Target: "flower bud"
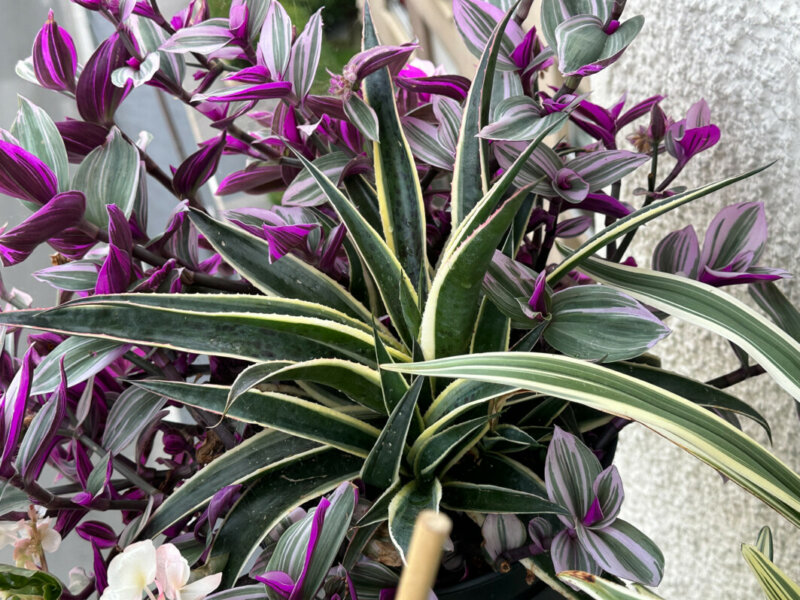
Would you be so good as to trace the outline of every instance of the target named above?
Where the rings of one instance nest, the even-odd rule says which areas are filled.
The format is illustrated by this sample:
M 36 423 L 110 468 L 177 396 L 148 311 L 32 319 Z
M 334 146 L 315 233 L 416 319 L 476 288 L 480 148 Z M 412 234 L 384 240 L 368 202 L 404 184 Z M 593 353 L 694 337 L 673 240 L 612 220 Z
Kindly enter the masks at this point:
M 32 57 L 35 75 L 40 84 L 46 88 L 61 91 L 67 90 L 73 92 L 76 88 L 75 73 L 77 61 L 77 55 L 73 41 L 69 33 L 59 27 L 54 18 L 53 11 L 50 10 L 46 22 L 35 38 L 32 53 Z

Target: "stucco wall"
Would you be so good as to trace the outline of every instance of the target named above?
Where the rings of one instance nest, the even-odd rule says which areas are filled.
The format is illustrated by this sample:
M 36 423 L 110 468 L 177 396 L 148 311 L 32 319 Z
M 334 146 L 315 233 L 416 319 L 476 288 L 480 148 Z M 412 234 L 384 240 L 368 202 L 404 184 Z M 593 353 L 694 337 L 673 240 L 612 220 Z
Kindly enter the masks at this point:
M 625 15 L 644 14 L 646 28 L 618 64 L 592 79 L 593 101 L 609 104 L 627 90 L 633 101 L 658 93 L 669 95 L 662 105 L 669 115 L 680 118 L 694 101 L 704 97 L 711 107 L 713 121 L 721 127 L 723 137 L 717 147 L 697 157 L 677 183 L 691 187 L 740 172 L 776 159 L 780 161 L 765 173 L 684 208 L 646 229 L 632 249 L 639 263 L 648 265 L 653 246 L 668 232 L 694 223 L 701 238 L 709 221 L 722 206 L 734 202 L 758 200 L 765 202 L 771 237 L 761 264 L 782 267 L 800 274 L 800 202 L 796 184 L 800 173 L 800 4 L 794 0 L 728 0 L 719 3 L 706 0 L 629 0 Z M 623 432 L 617 461 L 626 487 L 625 517 L 650 534 L 666 554 L 666 573 L 660 592 L 668 599 L 746 599 L 762 597 L 739 552 L 740 542 L 752 542 L 762 524 L 771 525 L 776 536 L 776 563 L 800 581 L 800 532 L 733 483 L 723 484 L 719 475 L 678 448 L 641 427 L 633 426 Z M 725 340 L 672 320 L 673 334 L 659 348 L 666 367 L 703 380 L 737 367 Z M 767 417 L 774 431 L 774 453 L 800 472 L 800 426 L 790 397 L 764 376 L 731 388 L 734 394 L 751 403 Z M 781 284 L 796 304 L 800 302 L 800 284 L 795 280 Z M 746 431 L 765 444 L 762 432 L 746 423 Z

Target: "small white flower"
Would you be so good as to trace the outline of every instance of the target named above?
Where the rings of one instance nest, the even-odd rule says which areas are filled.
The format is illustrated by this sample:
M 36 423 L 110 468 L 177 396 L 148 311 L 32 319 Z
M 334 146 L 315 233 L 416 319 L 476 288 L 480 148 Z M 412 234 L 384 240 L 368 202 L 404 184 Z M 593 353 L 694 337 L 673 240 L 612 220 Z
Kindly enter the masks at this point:
M 39 540 L 42 550 L 48 553 L 53 553 L 57 551 L 62 539 L 60 534 L 52 527 L 50 518 L 46 518 L 36 522 L 36 524 Z
M 146 540 L 129 545 L 124 551 L 113 558 L 108 569 L 108 586 L 101 596 L 101 600 L 141 600 L 142 593 L 147 591 L 149 596 L 153 597 L 147 588 L 156 580 L 156 550 L 151 540 Z
M 161 593 L 169 600 L 202 600 L 220 585 L 222 574 L 218 573 L 204 577 L 187 585 L 190 575 L 189 564 L 174 544 L 164 544 L 156 550 L 157 560 L 157 567 L 156 582 Z
M 91 579 L 83 568 L 79 567 L 75 567 L 69 571 L 69 576 L 68 589 L 74 596 L 82 591 L 91 583 Z
M 14 545 L 19 538 L 20 522 L 14 522 L 2 521 L 0 524 L 0 549 L 1 549 L 9 545 Z

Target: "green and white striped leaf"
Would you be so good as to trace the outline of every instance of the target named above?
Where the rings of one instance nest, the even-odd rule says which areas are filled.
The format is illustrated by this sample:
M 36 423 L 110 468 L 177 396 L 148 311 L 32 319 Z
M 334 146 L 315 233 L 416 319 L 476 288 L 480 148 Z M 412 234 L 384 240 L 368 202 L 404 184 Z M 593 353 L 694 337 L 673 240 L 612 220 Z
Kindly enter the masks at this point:
M 152 538 L 177 521 L 205 505 L 220 488 L 230 485 L 244 483 L 257 479 L 271 471 L 278 470 L 287 464 L 300 460 L 306 456 L 320 453 L 324 449 L 316 443 L 306 439 L 290 436 L 273 430 L 258 433 L 238 446 L 226 452 L 199 471 L 169 495 L 153 514 L 150 520 L 139 535 L 140 538 Z
M 759 532 L 755 546 L 768 560 L 773 560 L 773 538 L 771 530 L 768 526 L 763 526 Z
M 444 462 L 451 463 L 455 462 L 479 441 L 489 427 L 489 416 L 484 416 L 445 428 L 431 427 L 425 430 L 415 442 L 409 453 L 409 458 L 416 478 L 428 479 L 435 474 L 440 478 L 447 470 L 447 463 L 440 469 Z
M 100 267 L 94 260 L 83 260 L 70 261 L 65 265 L 59 265 L 46 268 L 33 273 L 33 277 L 39 281 L 46 283 L 59 290 L 74 291 L 93 291 L 96 286 Z
M 617 518 L 603 527 L 593 528 L 580 526 L 576 529 L 578 541 L 582 549 L 589 552 L 603 570 L 627 579 L 653 586 L 659 585 L 663 577 L 664 559 L 662 552 L 651 539 L 635 527 L 622 519 Z
M 429 481 L 413 480 L 402 487 L 398 493 L 394 495 L 389 507 L 389 533 L 392 541 L 405 562 L 417 516 L 424 510 L 433 510 L 438 512 L 442 493 L 442 486 L 437 478 Z
M 113 128 L 103 145 L 92 150 L 81 163 L 72 181 L 72 188 L 83 192 L 86 197 L 86 220 L 105 230 L 108 223 L 107 204 L 116 204 L 128 218 L 131 214 L 136 196 L 139 180 L 139 151 L 123 138 L 123 134 L 119 129 Z
M 451 188 L 451 203 L 452 225 L 454 231 L 479 202 L 489 189 L 488 156 L 488 147 L 486 141 L 479 137 L 479 133 L 488 122 L 493 82 L 501 48 L 506 38 L 505 29 L 511 19 L 512 11 L 508 11 L 505 16 L 494 28 L 488 42 L 482 50 L 482 54 L 467 96 L 463 105 L 463 111 L 458 138 Z
M 605 24 L 609 21 L 612 13 L 613 1 L 605 0 L 543 0 L 541 6 L 541 29 L 548 46 L 556 48 L 555 28 L 569 17 L 577 15 L 593 15 L 597 17 Z
M 452 170 L 454 157 L 438 139 L 439 128 L 430 123 L 414 117 L 405 117 L 402 121 L 406 136 L 413 154 L 417 159 L 434 167 L 448 171 Z
M 314 81 L 319 63 L 322 46 L 322 21 L 321 8 L 310 17 L 303 30 L 297 37 L 293 46 L 287 72 L 291 78 L 295 95 L 302 100 L 309 93 Z
M 800 587 L 793 581 L 758 549 L 752 545 L 742 544 L 742 553 L 744 558 L 756 577 L 765 595 L 768 600 L 800 600 Z
M 366 77 L 362 83 L 364 98 L 376 115 L 383 143 L 373 142 L 375 176 L 384 236 L 389 249 L 394 253 L 417 293 L 424 297 L 429 280 L 426 246 L 426 236 L 425 211 L 419 179 L 411 150 L 404 134 L 396 104 L 393 86 L 388 68 L 382 68 Z M 366 50 L 379 45 L 368 3 L 364 3 L 362 49 Z
M 270 393 L 251 390 L 241 395 L 235 404 L 229 408 L 227 416 L 233 419 L 275 429 L 293 435 L 332 446 L 357 456 L 366 457 L 378 438 L 379 430 L 359 420 L 325 406 L 283 393 Z M 141 388 L 180 403 L 221 415 L 224 411 L 229 389 L 223 386 L 165 381 L 142 380 L 134 383 Z
M 239 228 L 217 220 L 199 211 L 191 210 L 190 218 L 199 231 L 221 256 L 254 286 L 267 295 L 294 298 L 320 303 L 371 324 L 372 314 L 345 289 L 325 274 L 290 253 L 270 264 L 266 259 L 269 255 L 269 243 Z
M 420 391 L 426 380 L 421 377 L 416 379 L 412 385 L 392 411 L 374 446 L 370 451 L 364 463 L 361 476 L 365 483 L 380 489 L 388 489 L 398 480 L 401 462 L 405 451 L 409 429 L 413 419 Z
M 490 43 L 497 24 L 497 14 L 491 14 L 480 4 L 470 0 L 462 0 L 454 5 L 455 21 L 462 39 L 469 50 L 475 57 L 480 57 Z M 510 36 L 505 33 L 506 28 L 505 23 L 501 29 L 500 50 L 497 57 L 497 69 L 505 71 L 513 71 L 518 68 L 511 57 L 515 47 L 514 42 Z M 488 8 L 492 9 L 492 4 L 488 3 Z M 511 26 L 520 29 L 517 24 Z M 512 11 L 502 10 L 507 13 Z
M 566 571 L 557 575 L 560 580 L 587 594 L 595 600 L 661 600 L 661 597 L 640 586 L 635 584 L 631 587 L 626 587 L 591 574 L 578 571 Z
M 185 57 L 178 53 L 170 53 L 159 50 L 169 37 L 165 31 L 151 19 L 135 15 L 131 15 L 128 22 L 139 46 L 144 55 L 155 52 L 160 55 L 159 68 L 162 74 L 175 83 L 182 84 L 185 72 Z
M 482 129 L 479 134 L 481 138 L 492 140 L 515 141 L 527 141 L 535 138 L 540 135 L 542 131 L 547 130 L 558 117 L 558 113 L 552 113 L 541 117 L 534 101 L 527 96 L 516 96 L 510 98 L 506 98 L 499 103 L 495 109 L 496 120 Z
M 757 411 L 748 404 L 723 390 L 689 378 L 679 374 L 661 369 L 648 365 L 629 362 L 621 362 L 613 364 L 605 365 L 610 369 L 636 378 L 658 386 L 708 409 L 726 411 L 751 419 L 763 428 L 771 441 L 772 438 L 771 429 L 766 419 Z
M 437 270 L 423 313 L 420 331 L 420 345 L 425 356 L 431 358 L 450 356 L 464 352 L 469 349 L 480 304 L 481 289 L 484 275 L 490 264 L 493 256 L 526 196 L 526 192 L 520 191 L 508 200 L 451 254 L 444 259 Z
M 670 330 L 646 308 L 629 296 L 607 286 L 589 285 L 571 287 L 554 294 L 552 298 L 552 317 L 544 332 L 544 338 L 553 348 L 566 355 L 587 360 L 606 362 L 625 360 L 641 355 L 669 334 Z
M 621 236 L 678 207 L 754 175 L 765 169 L 770 165 L 766 165 L 740 175 L 722 180 L 694 190 L 689 191 L 659 200 L 628 215 L 618 220 L 612 225 L 602 230 L 585 242 L 556 267 L 548 276 L 548 283 L 552 286 L 571 270 L 577 268 L 581 262 Z
M 260 545 L 271 529 L 281 521 L 291 510 L 328 492 L 343 482 L 356 477 L 361 464 L 360 459 L 329 448 L 324 448 L 287 463 L 262 475 L 257 483 L 247 491 L 232 509 L 221 527 L 212 547 L 212 556 L 228 557 L 223 572 L 221 588 L 233 586 L 246 567 L 253 554 L 259 550 Z
M 232 40 L 233 36 L 229 28 L 229 22 L 227 18 L 212 18 L 187 28 L 180 29 L 160 46 L 160 50 L 169 53 L 186 54 L 194 52 L 205 54 L 209 54 L 222 48 Z
M 623 291 L 644 303 L 720 335 L 740 347 L 755 360 L 795 399 L 800 399 L 800 343 L 785 332 L 732 296 L 714 287 L 679 276 L 657 272 L 642 268 L 632 268 L 589 258 L 580 268 L 596 279 Z
M 634 40 L 644 25 L 644 17 L 636 16 L 622 23 L 615 32 L 609 35 L 604 30 L 605 22 L 593 15 L 585 14 L 572 17 L 559 24 L 554 30 L 555 44 L 560 72 L 566 76 L 574 74 L 584 67 L 598 63 L 604 66 L 608 64 Z
M 407 316 L 404 309 L 411 310 L 411 307 L 405 306 L 400 297 L 404 295 L 414 300 L 413 304 L 417 305 L 417 295 L 409 277 L 389 247 L 352 204 L 321 171 L 299 154 L 299 159 L 315 179 L 340 217 L 364 262 L 372 275 L 391 319 L 407 346 L 411 347 L 417 334 L 409 329 Z M 418 314 L 410 316 L 419 319 Z
M 539 495 L 493 485 L 462 482 L 446 482 L 443 487 L 441 503 L 443 507 L 453 510 L 483 513 L 512 514 L 551 514 L 569 516 L 567 510 Z
M 307 169 L 303 169 L 287 188 L 282 197 L 282 205 L 307 207 L 318 206 L 326 203 L 327 199 L 324 193 L 314 178 Z M 350 158 L 343 152 L 333 152 L 316 158 L 313 163 L 326 177 L 335 182 L 339 181 L 342 173 Z
M 10 130 L 11 134 L 18 140 L 20 146 L 35 155 L 51 169 L 57 178 L 59 192 L 70 190 L 70 179 L 68 158 L 63 140 L 55 124 L 47 112 L 24 97 L 18 95 L 18 112 Z
M 375 142 L 380 142 L 378 117 L 373 109 L 356 94 L 351 94 L 343 103 L 345 113 L 352 124 L 369 140 Z
M 106 340 L 155 346 L 202 354 L 225 356 L 253 361 L 263 361 L 275 358 L 290 360 L 308 360 L 321 356 L 348 358 L 374 367 L 374 347 L 371 332 L 366 325 L 333 310 L 307 302 L 254 296 L 218 295 L 185 295 L 135 294 L 104 297 L 98 296 L 45 311 L 29 310 L 0 314 L 0 323 L 17 325 L 69 334 L 84 335 Z M 402 353 L 389 346 L 388 351 L 396 359 L 407 360 Z
M 408 365 L 391 365 L 384 368 L 420 375 L 474 379 L 522 388 L 565 399 L 608 413 L 637 421 L 685 449 L 723 474 L 766 503 L 796 525 L 800 525 L 800 477 L 773 455 L 731 425 L 702 408 L 665 390 L 594 364 L 559 355 L 533 354 L 508 352 L 456 357 Z
M 464 412 L 479 405 L 513 392 L 514 388 L 508 386 L 469 380 L 456 380 L 446 387 L 437 397 L 424 415 L 425 422 L 429 427 L 441 419 L 450 420 L 457 417 Z
M 143 389 L 132 386 L 123 391 L 115 401 L 108 415 L 102 438 L 102 446 L 113 455 L 117 455 L 132 443 L 139 434 L 156 416 L 166 403 L 166 399 Z

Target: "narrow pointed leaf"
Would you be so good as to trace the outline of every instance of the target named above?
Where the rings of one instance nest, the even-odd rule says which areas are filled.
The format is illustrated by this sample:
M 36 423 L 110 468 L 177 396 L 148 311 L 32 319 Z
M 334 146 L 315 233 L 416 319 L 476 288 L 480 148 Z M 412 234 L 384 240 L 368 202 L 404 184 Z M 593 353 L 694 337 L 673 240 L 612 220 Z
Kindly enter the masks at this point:
M 344 102 L 344 110 L 350 122 L 368 139 L 374 142 L 379 142 L 379 123 L 378 118 L 374 110 L 356 94 L 351 94 Z
M 414 480 L 405 485 L 392 499 L 389 509 L 389 531 L 391 539 L 404 561 L 408 551 L 416 519 L 420 512 L 424 510 L 433 510 L 438 512 L 440 502 L 442 495 L 442 485 L 436 478 L 430 481 Z
M 565 571 L 557 575 L 560 580 L 585 593 L 595 600 L 661 600 L 661 598 L 648 590 L 642 589 L 628 588 L 591 574 L 578 571 Z
M 478 442 L 489 426 L 489 417 L 481 417 L 437 431 L 435 427 L 428 427 L 416 441 L 409 454 L 415 476 L 419 478 L 426 479 L 434 475 L 441 477 L 446 470 L 446 464 L 444 469 L 438 469 L 446 461 L 453 462 L 465 454 L 474 444 Z
M 768 600 L 800 600 L 800 587 L 760 551 L 752 545 L 744 544 L 742 548 L 742 553 L 748 565 L 756 577 L 765 595 Z
M 513 514 L 551 514 L 568 516 L 568 512 L 560 506 L 550 502 L 545 498 L 535 494 L 497 486 L 493 485 L 462 482 L 448 482 L 443 486 L 442 499 L 442 506 L 452 510 L 471 511 L 482 513 Z
M 19 108 L 16 118 L 11 127 L 11 133 L 19 142 L 21 146 L 42 160 L 53 172 L 57 177 L 59 191 L 67 191 L 70 187 L 69 165 L 64 142 L 55 124 L 45 111 L 20 95 L 19 100 Z
M 136 387 L 129 387 L 116 399 L 108 415 L 103 433 L 102 446 L 113 455 L 117 455 L 130 445 L 139 434 L 158 414 L 167 402 L 165 398 Z

